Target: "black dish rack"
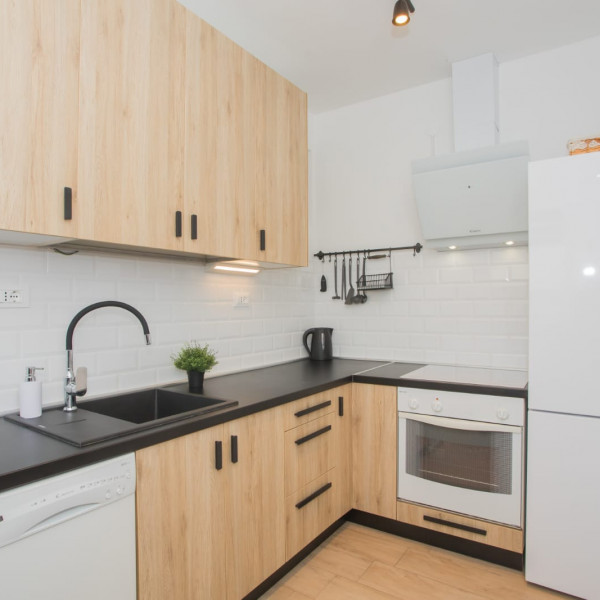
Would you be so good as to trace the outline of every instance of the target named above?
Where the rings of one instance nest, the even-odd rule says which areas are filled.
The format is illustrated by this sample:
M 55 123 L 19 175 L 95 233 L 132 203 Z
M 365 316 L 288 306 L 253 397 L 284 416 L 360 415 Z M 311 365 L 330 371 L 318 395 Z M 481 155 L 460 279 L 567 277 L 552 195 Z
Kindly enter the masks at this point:
M 359 277 L 357 286 L 358 290 L 363 291 L 374 290 L 393 289 L 393 275 L 392 271 L 387 273 L 373 274 L 368 274 Z

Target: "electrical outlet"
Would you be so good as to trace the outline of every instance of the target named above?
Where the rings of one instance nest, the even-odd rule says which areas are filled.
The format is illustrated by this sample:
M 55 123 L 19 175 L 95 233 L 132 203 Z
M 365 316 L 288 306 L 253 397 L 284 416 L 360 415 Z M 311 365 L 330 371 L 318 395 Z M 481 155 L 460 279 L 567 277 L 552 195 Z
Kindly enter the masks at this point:
M 0 289 L 0 307 L 5 308 L 20 308 L 28 306 L 28 294 L 26 289 L 22 288 L 17 289 L 15 288 L 9 288 L 7 289 Z
M 248 294 L 244 293 L 239 293 L 234 295 L 234 307 L 249 307 L 250 303 L 250 297 Z

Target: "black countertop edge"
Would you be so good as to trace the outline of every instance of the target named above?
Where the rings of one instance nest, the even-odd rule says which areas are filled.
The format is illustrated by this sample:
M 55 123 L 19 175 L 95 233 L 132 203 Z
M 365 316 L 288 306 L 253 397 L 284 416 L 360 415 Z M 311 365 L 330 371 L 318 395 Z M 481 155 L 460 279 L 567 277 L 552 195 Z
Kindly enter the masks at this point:
M 165 425 L 108 441 L 80 448 L 49 438 L 38 433 L 0 419 L 1 425 L 17 428 L 12 432 L 23 438 L 23 444 L 30 440 L 34 445 L 59 444 L 60 452 L 53 452 L 54 456 L 47 456 L 41 449 L 39 462 L 0 475 L 0 492 L 55 475 L 138 450 L 237 419 L 352 382 L 379 385 L 409 387 L 526 398 L 528 392 L 524 389 L 413 380 L 396 377 L 378 377 L 375 373 L 380 367 L 392 364 L 388 361 L 374 361 L 355 359 L 333 359 L 337 363 L 349 367 L 355 364 L 357 371 L 341 374 L 332 373 L 332 378 L 319 376 L 319 383 L 303 380 L 302 385 L 292 392 L 258 400 L 241 399 L 237 406 Z M 305 359 L 245 372 L 208 379 L 206 383 L 236 377 L 242 377 L 260 372 L 294 368 L 304 368 L 311 362 Z M 403 374 L 424 366 L 416 363 L 394 363 Z
M 464 384 L 452 382 L 413 380 L 406 378 L 392 380 L 388 377 L 379 377 L 375 375 L 358 374 L 353 376 L 352 382 L 381 385 L 391 385 L 399 387 L 415 388 L 466 393 L 474 393 L 486 395 L 523 398 L 527 400 L 527 387 L 519 388 L 491 386 L 476 384 Z

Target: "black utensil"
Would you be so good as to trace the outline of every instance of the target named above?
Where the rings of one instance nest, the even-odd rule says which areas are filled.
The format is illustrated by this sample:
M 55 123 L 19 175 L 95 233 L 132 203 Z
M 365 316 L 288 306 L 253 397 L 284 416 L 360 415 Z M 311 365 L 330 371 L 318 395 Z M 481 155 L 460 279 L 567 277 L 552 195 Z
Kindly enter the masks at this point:
M 343 254 L 342 266 L 341 285 L 341 298 L 344 302 L 346 295 L 346 275 L 345 258 L 345 254 Z
M 334 266 L 334 279 L 335 295 L 331 298 L 334 299 L 340 299 L 340 296 L 338 295 L 337 280 L 337 267 L 338 263 L 337 259 L 337 255 L 335 255 Z
M 327 283 L 325 275 L 322 275 L 320 285 L 320 292 L 326 292 L 327 290 Z
M 361 254 L 357 253 L 356 262 L 356 288 L 357 292 L 353 299 L 354 303 L 358 304 L 362 302 L 362 297 L 361 293 L 359 289 L 360 271 L 360 255 Z
M 348 276 L 349 288 L 346 294 L 345 304 L 352 304 L 354 300 L 355 291 L 352 285 L 352 254 L 350 253 L 349 259 Z
M 365 291 L 366 285 L 366 253 L 364 253 L 363 256 L 363 269 L 362 276 L 363 284 L 363 288 L 361 296 L 361 303 L 365 303 L 367 300 L 366 289 Z

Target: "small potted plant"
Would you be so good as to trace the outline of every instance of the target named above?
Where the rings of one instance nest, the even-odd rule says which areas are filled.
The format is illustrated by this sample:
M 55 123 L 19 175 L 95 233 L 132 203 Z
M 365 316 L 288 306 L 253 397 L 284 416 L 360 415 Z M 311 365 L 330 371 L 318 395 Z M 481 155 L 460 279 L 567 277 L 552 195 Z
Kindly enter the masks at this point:
M 201 393 L 203 390 L 204 374 L 217 364 L 216 353 L 207 345 L 201 346 L 197 341 L 191 341 L 183 346 L 178 353 L 171 356 L 174 366 L 178 369 L 187 371 L 189 386 L 190 393 Z

